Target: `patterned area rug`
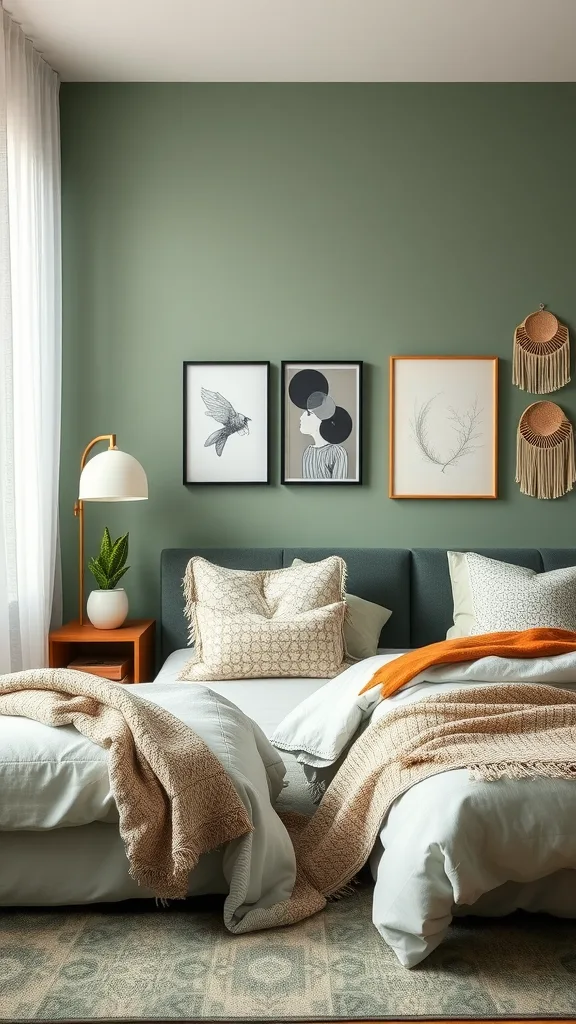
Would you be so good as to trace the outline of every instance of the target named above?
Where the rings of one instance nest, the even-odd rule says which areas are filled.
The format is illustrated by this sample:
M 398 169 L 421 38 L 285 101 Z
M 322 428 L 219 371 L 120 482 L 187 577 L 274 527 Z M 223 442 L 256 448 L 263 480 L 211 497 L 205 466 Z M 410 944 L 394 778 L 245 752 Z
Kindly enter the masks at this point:
M 221 903 L 212 898 L 173 904 L 164 911 L 145 901 L 77 909 L 0 911 L 0 1020 L 228 1020 L 327 1020 L 396 1017 L 572 1017 L 576 1011 L 576 929 L 573 922 L 524 914 L 496 921 L 477 918 L 459 919 L 442 945 L 421 966 L 410 971 L 403 969 L 371 922 L 372 885 L 366 884 L 344 899 L 331 902 L 324 913 L 290 928 L 242 936 L 231 936 L 222 925 Z M 277 808 L 311 813 L 313 809 L 299 764 L 287 756 L 288 786 L 281 795 Z
M 404 970 L 371 924 L 371 886 L 365 885 L 353 895 L 330 904 L 327 911 L 288 929 L 237 937 L 226 932 L 214 903 L 175 904 L 166 911 L 139 902 L 87 910 L 5 911 L 0 914 L 0 1019 L 91 1019 L 261 1020 L 417 1017 L 573 1016 L 576 1006 L 576 930 L 573 922 L 521 914 L 500 921 L 467 918 L 454 925 L 447 940 L 418 969 Z

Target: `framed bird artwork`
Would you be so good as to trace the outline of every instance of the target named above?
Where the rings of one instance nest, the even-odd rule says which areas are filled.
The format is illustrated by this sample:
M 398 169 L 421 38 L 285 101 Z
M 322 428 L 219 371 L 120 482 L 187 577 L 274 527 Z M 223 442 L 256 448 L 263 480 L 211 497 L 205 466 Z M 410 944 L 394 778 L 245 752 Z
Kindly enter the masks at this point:
M 185 361 L 183 365 L 183 484 L 268 484 L 270 479 L 269 409 L 270 362 L 213 362 Z

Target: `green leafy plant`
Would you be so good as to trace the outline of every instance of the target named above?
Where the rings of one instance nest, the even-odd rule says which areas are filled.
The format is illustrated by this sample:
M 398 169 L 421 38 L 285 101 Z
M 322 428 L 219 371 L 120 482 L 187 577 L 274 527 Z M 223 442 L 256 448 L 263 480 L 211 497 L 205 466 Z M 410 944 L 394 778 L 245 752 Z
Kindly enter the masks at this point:
M 100 547 L 100 552 L 97 558 L 91 557 L 88 564 L 100 590 L 109 590 L 113 589 L 130 567 L 125 565 L 128 555 L 128 533 L 120 537 L 116 541 L 112 542 L 108 528 L 105 527 Z

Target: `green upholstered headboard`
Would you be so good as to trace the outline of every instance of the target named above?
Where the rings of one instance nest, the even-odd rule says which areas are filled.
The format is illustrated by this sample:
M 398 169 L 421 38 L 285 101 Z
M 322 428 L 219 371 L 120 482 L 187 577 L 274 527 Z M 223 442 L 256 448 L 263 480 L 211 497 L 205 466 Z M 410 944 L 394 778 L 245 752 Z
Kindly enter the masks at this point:
M 381 633 L 381 647 L 416 647 L 443 639 L 452 621 L 452 603 L 446 549 L 416 548 L 232 548 L 184 549 L 165 549 L 161 556 L 161 651 L 163 660 L 173 651 L 187 646 L 187 625 L 183 611 L 182 579 L 188 560 L 194 555 L 200 555 L 218 564 L 235 569 L 272 569 L 290 565 L 295 557 L 311 562 L 333 554 L 341 555 L 347 563 L 349 592 L 392 609 L 393 614 Z M 576 549 L 491 548 L 481 549 L 471 547 L 464 550 L 475 550 L 484 555 L 542 571 L 576 565 Z

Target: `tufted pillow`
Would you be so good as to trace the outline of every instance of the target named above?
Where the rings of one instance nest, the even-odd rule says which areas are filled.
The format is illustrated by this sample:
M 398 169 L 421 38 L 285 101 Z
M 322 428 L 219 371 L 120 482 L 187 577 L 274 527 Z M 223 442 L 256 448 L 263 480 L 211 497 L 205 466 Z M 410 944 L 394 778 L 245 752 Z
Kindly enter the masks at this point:
M 454 625 L 447 633 L 448 638 L 494 632 L 535 628 L 559 628 L 576 631 L 576 566 L 540 573 L 532 569 L 503 562 L 474 553 L 448 552 L 454 603 Z
M 332 556 L 321 561 L 278 570 L 253 572 L 226 569 L 195 555 L 188 564 L 184 579 L 185 611 L 190 623 L 190 639 L 194 644 L 193 656 L 183 669 L 178 679 L 196 681 L 245 678 L 288 677 L 332 678 L 344 667 L 345 647 L 343 630 L 346 607 L 344 597 L 345 563 L 340 557 Z

